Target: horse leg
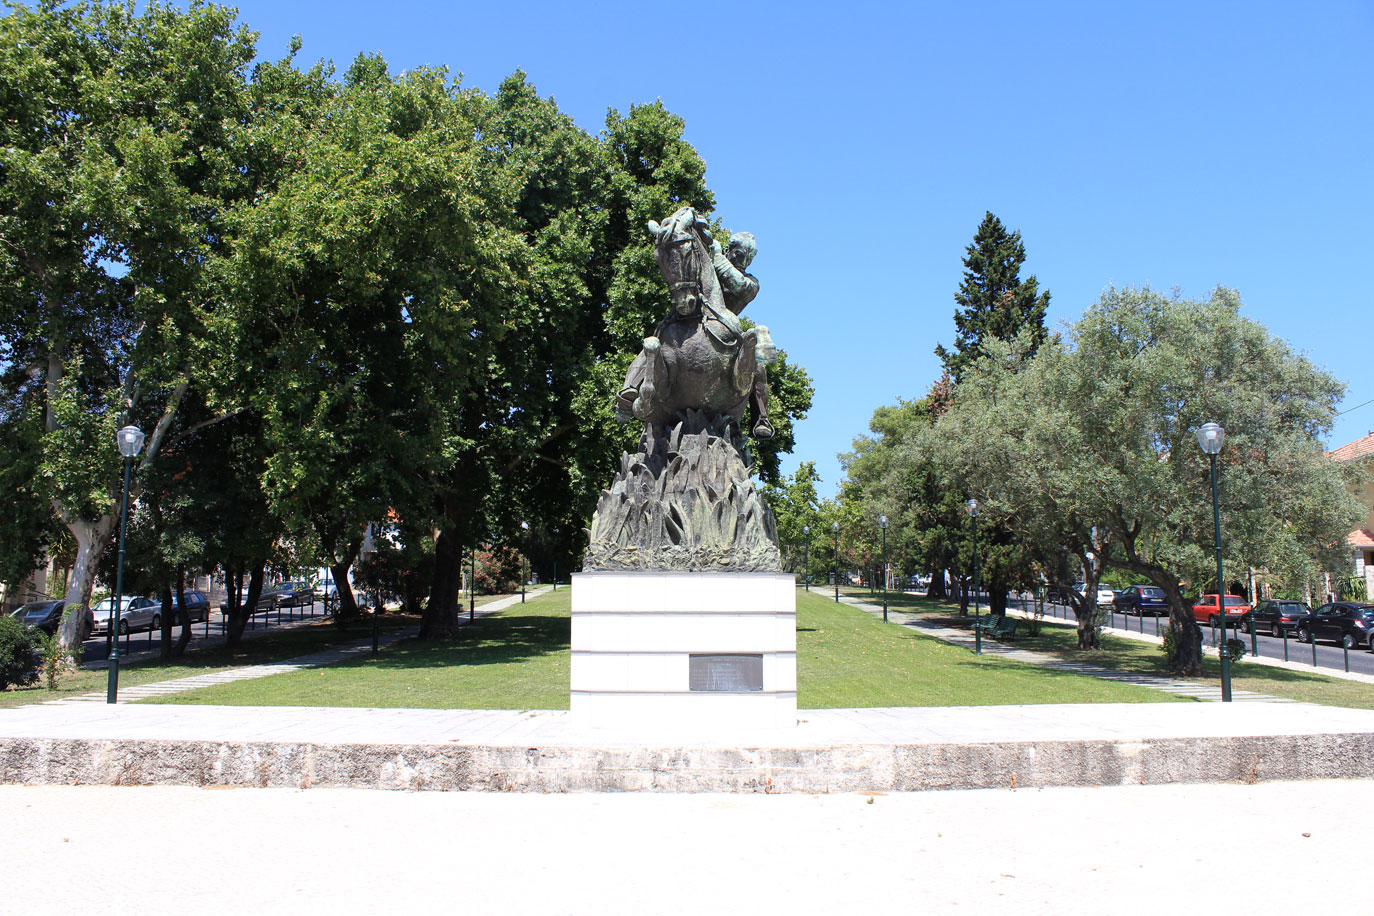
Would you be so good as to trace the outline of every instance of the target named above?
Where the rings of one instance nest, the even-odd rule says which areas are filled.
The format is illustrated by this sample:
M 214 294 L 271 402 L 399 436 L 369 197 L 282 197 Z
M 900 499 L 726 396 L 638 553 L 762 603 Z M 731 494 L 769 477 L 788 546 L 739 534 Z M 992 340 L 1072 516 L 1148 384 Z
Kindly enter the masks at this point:
M 658 385 L 666 385 L 666 365 L 662 357 L 660 341 L 655 337 L 644 338 L 641 356 L 645 361 L 643 376 L 639 386 L 639 392 L 633 403 L 632 412 L 637 419 L 647 422 L 657 406 L 655 402 Z

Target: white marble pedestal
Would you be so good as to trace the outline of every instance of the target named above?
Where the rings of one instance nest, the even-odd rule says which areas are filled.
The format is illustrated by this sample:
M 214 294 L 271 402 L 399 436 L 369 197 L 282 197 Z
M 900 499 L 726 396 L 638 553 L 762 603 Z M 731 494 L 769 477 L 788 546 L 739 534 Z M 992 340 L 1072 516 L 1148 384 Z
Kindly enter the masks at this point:
M 597 571 L 572 576 L 571 671 L 570 713 L 584 724 L 608 727 L 793 727 L 796 723 L 796 644 L 794 575 L 779 573 L 637 572 Z

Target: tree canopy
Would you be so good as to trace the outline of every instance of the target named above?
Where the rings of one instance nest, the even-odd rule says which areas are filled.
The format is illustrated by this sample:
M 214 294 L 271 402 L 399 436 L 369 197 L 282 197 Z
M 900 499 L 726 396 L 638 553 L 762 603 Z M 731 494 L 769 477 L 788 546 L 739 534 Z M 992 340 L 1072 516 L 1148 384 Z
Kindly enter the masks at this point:
M 488 96 L 435 67 L 394 74 L 379 55 L 360 55 L 337 78 L 331 65 L 297 66 L 298 39 L 281 61 L 256 61 L 255 36 L 229 8 L 195 2 L 188 8 L 97 1 L 14 7 L 0 22 L 0 368 L 0 428 L 12 443 L 0 465 L 13 527 L 2 535 L 0 562 L 12 576 L 69 531 L 77 556 L 68 602 L 88 601 L 98 562 L 112 535 L 120 477 L 112 432 L 128 422 L 149 430 L 148 448 L 134 469 L 137 544 L 146 570 L 163 580 L 187 566 L 218 567 L 258 589 L 269 561 L 322 562 L 344 578 L 370 521 L 395 520 L 432 573 L 422 631 L 437 639 L 453 631 L 461 559 L 479 543 L 535 550 L 567 570 L 583 548 L 579 535 L 633 430 L 615 426 L 610 404 L 628 362 L 669 306 L 645 224 L 689 203 L 707 217 L 715 209 L 701 156 L 683 139 L 684 122 L 657 102 L 609 112 L 600 134 L 586 132 L 517 72 Z M 776 437 L 754 456 L 761 477 L 774 481 L 813 391 L 805 369 L 783 360 L 773 370 Z M 69 646 L 83 615 L 72 613 L 63 632 Z

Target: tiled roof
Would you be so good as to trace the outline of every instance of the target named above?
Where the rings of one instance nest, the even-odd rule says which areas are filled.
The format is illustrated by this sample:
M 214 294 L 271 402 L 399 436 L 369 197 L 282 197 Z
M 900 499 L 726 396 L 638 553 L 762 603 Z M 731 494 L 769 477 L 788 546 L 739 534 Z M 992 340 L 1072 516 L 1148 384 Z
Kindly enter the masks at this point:
M 1369 548 L 1374 547 L 1374 534 L 1367 529 L 1356 529 L 1347 536 L 1346 541 L 1348 546 L 1356 548 Z
M 1343 462 L 1374 455 L 1374 431 L 1364 437 L 1342 446 L 1328 453 L 1329 457 L 1339 462 Z

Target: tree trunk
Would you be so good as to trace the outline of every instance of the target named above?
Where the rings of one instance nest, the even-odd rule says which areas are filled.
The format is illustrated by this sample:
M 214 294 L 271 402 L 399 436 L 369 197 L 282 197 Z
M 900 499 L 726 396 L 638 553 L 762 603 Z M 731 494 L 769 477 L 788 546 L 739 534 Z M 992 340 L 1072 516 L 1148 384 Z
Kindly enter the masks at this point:
M 226 640 L 226 647 L 231 653 L 238 650 L 250 614 L 255 609 L 262 590 L 264 579 L 265 561 L 256 561 L 250 573 L 248 591 L 243 602 L 235 607 L 242 580 L 242 573 L 237 574 L 230 600 L 231 613 L 228 622 Z
M 460 590 L 463 547 L 458 535 L 447 528 L 441 531 L 435 543 L 435 561 L 434 576 L 428 603 L 423 613 L 419 637 L 423 640 L 440 640 L 450 637 L 458 628 Z
M 956 584 L 959 594 L 960 616 L 968 616 L 970 601 L 971 579 L 961 575 L 956 577 Z
M 345 626 L 359 615 L 357 603 L 348 579 L 348 572 L 352 564 L 351 556 L 339 562 L 333 564 L 329 567 L 335 586 L 338 602 L 335 619 L 340 626 Z
M 995 616 L 1005 615 L 1007 608 L 1007 597 L 1008 587 L 1006 583 L 999 578 L 989 580 L 987 585 L 989 614 Z
M 941 569 L 933 572 L 930 576 L 930 581 L 927 590 L 926 597 L 934 599 L 944 599 L 948 597 L 948 593 L 945 581 L 945 571 Z
M 178 638 L 172 650 L 172 657 L 179 658 L 183 656 L 192 636 L 192 622 L 188 611 L 185 607 L 185 566 L 178 566 L 177 573 L 177 590 L 176 595 L 181 628 Z
M 1185 604 L 1180 586 L 1174 576 L 1162 575 L 1151 579 L 1155 584 L 1164 590 L 1170 613 L 1170 632 L 1173 644 L 1173 651 L 1170 657 L 1171 671 L 1177 675 L 1198 677 L 1202 675 L 1201 645 L 1201 634 L 1190 607 Z
M 60 631 L 59 644 L 63 652 L 68 652 L 78 645 L 85 634 L 87 613 L 99 558 L 108 545 L 115 519 L 109 514 L 95 521 L 73 519 L 64 522 L 77 544 L 76 556 L 65 596 L 66 606 Z

